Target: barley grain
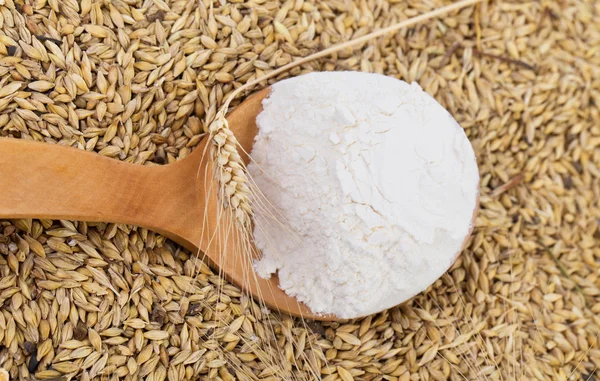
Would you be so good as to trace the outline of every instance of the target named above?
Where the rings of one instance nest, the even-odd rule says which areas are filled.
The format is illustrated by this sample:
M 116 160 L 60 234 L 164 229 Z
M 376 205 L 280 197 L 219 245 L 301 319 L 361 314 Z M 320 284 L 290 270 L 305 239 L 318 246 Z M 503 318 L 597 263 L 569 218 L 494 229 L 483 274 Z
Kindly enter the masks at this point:
M 599 143 L 600 63 L 595 48 L 600 42 L 598 3 L 571 0 L 559 2 L 488 2 L 369 43 L 298 67 L 260 85 L 315 70 L 366 70 L 417 81 L 455 116 L 475 146 L 481 171 L 482 207 L 469 247 L 447 274 L 428 290 L 405 305 L 353 322 L 313 324 L 281 317 L 243 295 L 189 253 L 145 229 L 112 224 L 21 219 L 0 222 L 0 365 L 14 377 L 32 375 L 39 379 L 56 379 L 64 374 L 75 379 L 139 378 L 160 379 L 307 379 L 375 380 L 442 379 L 588 379 L 600 362 L 598 343 L 598 218 Z M 162 1 L 97 3 L 56 0 L 34 4 L 0 0 L 0 136 L 67 145 L 137 164 L 163 164 L 184 158 L 211 130 L 218 143 L 215 154 L 230 161 L 236 139 L 216 124 L 222 103 L 235 88 L 315 51 L 440 6 L 444 1 L 416 2 L 262 1 L 258 2 Z M 227 200 L 247 208 L 244 189 L 235 189 L 241 196 Z M 225 185 L 235 180 L 224 174 Z

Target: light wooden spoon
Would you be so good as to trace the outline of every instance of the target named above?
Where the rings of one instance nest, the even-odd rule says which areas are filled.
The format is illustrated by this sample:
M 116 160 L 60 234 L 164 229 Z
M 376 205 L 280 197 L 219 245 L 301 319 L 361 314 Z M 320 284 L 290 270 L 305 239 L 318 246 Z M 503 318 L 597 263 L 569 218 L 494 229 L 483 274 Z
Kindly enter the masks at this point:
M 255 275 L 250 258 L 242 254 L 234 226 L 227 213 L 223 212 L 217 197 L 218 183 L 213 179 L 211 158 L 205 147 L 208 142 L 205 138 L 188 157 L 176 163 L 160 166 L 146 166 L 130 164 L 73 148 L 16 139 L 0 139 L 0 219 L 36 218 L 119 223 L 141 226 L 166 236 L 202 258 L 221 271 L 232 282 L 242 287 L 254 297 L 265 302 L 269 307 L 292 315 L 324 319 L 332 317 L 316 316 L 305 306 L 283 292 L 278 286 L 279 282 L 277 277 L 266 280 Z M 255 120 L 262 107 L 261 101 L 271 90 L 265 89 L 249 98 L 228 115 L 228 123 L 245 152 L 250 152 L 257 129 Z M 249 159 L 242 154 L 244 161 Z
M 314 314 L 308 307 L 289 296 L 278 287 L 278 276 L 273 276 L 268 280 L 258 277 L 253 271 L 251 258 L 240 250 L 241 236 L 228 216 L 223 210 L 217 196 L 219 187 L 212 175 L 212 159 L 205 149 L 208 142 L 206 138 L 187 158 L 175 163 L 161 166 L 146 166 L 131 164 L 73 148 L 16 139 L 0 139 L 0 219 L 36 218 L 119 223 L 144 227 L 164 235 L 207 261 L 228 279 L 271 308 L 284 313 L 316 320 L 334 320 L 335 316 Z M 271 91 L 267 88 L 251 96 L 234 110 L 227 118 L 231 129 L 245 151 L 250 152 L 257 131 L 256 117 L 262 110 L 261 102 Z M 249 248 L 255 258 L 258 251 L 250 241 Z M 240 151 L 243 161 L 248 161 L 248 156 Z

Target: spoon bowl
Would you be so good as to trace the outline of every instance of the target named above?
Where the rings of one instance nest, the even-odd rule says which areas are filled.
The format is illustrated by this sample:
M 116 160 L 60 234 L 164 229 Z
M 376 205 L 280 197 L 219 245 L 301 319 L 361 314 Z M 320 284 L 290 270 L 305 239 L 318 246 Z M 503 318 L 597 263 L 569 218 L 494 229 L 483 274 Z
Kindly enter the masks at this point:
M 205 260 L 227 279 L 273 310 L 303 318 L 326 321 L 335 320 L 335 316 L 315 313 L 279 288 L 279 278 L 275 275 L 268 279 L 261 278 L 253 270 L 253 260 L 258 257 L 258 250 L 236 226 L 230 214 L 225 212 L 218 198 L 219 186 L 213 174 L 213 162 L 206 148 L 209 142 L 206 138 L 183 160 L 163 166 L 146 166 L 127 163 L 74 148 L 15 139 L 0 138 L 0 219 L 36 218 L 119 223 L 140 226 L 164 235 Z M 247 164 L 257 130 L 256 117 L 262 110 L 262 100 L 270 94 L 269 87 L 249 97 L 227 116 L 230 128 L 241 146 L 240 155 Z M 470 231 L 463 245 L 468 241 Z

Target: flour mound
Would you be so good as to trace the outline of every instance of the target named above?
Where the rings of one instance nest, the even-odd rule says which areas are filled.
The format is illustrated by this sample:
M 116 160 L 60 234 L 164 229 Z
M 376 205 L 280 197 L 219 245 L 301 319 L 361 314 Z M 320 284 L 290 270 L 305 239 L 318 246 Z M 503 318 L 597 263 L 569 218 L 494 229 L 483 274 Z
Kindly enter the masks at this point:
M 255 224 L 254 239 L 263 256 L 255 264 L 256 273 L 267 278 L 277 272 L 282 290 L 306 304 L 314 313 L 331 313 L 341 318 L 360 317 L 395 306 L 427 288 L 449 268 L 469 231 L 477 197 L 479 176 L 473 150 L 463 130 L 446 110 L 417 85 L 380 75 L 355 72 L 311 73 L 274 84 L 272 94 L 262 102 L 264 109 L 257 118 L 259 129 L 251 154 L 253 161 L 247 169 L 264 197 L 254 198 Z

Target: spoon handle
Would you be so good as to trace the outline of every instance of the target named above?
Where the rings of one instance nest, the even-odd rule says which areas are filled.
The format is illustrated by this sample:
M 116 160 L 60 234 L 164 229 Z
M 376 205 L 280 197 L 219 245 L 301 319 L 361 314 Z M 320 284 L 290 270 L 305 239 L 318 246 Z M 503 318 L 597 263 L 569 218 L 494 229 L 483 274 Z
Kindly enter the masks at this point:
M 132 224 L 144 226 L 153 225 L 160 221 L 153 221 L 152 207 L 160 207 L 164 202 L 157 188 L 161 178 L 167 171 L 161 168 L 130 164 L 73 148 L 23 140 L 2 138 L 0 142 L 0 219 L 28 218 L 61 219 L 102 222 L 112 222 Z

